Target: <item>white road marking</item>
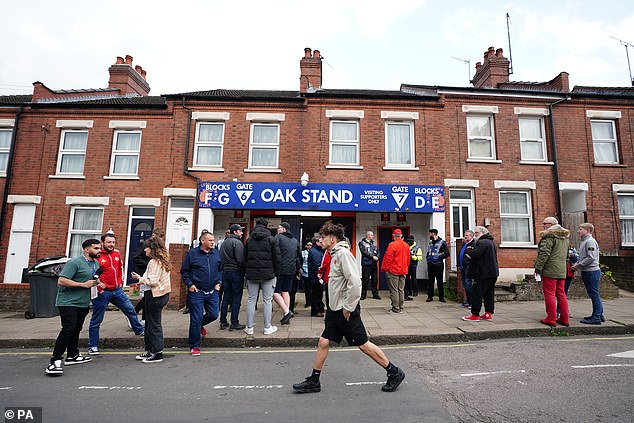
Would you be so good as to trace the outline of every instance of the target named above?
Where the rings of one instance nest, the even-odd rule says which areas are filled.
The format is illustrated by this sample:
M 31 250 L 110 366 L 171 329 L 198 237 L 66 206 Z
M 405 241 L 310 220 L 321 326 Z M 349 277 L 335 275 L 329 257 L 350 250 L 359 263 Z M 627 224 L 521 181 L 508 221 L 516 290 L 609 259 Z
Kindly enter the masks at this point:
M 590 365 L 570 366 L 573 368 L 580 369 L 591 368 L 595 368 L 616 367 L 634 367 L 634 364 L 603 364 L 599 365 Z
M 371 382 L 367 381 L 369 382 L 348 382 L 344 385 L 348 386 L 352 386 L 369 385 L 382 385 L 386 383 L 384 382 Z
M 464 377 L 482 376 L 489 375 L 501 374 L 522 373 L 526 373 L 526 370 L 514 370 L 512 371 L 502 371 L 484 372 L 472 373 L 462 374 L 459 376 Z
M 136 387 L 116 386 L 110 386 L 112 387 L 104 386 L 81 386 L 77 389 L 84 390 L 92 389 L 97 390 L 140 390 L 141 388 L 140 386 Z
M 626 351 L 624 352 L 611 354 L 607 355 L 608 357 L 627 358 L 634 358 L 634 350 L 629 350 L 631 351 Z
M 283 388 L 283 385 L 232 385 L 226 386 L 228 385 L 217 385 L 212 388 L 213 389 L 278 389 Z
M 13 388 L 11 387 L 0 387 L 0 390 L 10 390 Z

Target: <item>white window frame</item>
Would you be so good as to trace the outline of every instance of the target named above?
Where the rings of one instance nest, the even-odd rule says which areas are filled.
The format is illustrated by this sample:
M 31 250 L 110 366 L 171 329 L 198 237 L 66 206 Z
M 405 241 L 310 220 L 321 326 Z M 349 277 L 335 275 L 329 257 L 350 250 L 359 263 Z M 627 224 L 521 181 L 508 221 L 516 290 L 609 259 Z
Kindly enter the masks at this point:
M 619 222 L 621 229 L 621 246 L 626 247 L 634 247 L 634 239 L 631 240 L 631 242 L 627 242 L 624 238 L 623 230 L 623 226 L 622 222 L 623 220 L 634 221 L 634 215 L 621 215 L 619 200 L 622 197 L 634 197 L 634 192 L 622 192 L 617 194 L 617 204 L 619 216 Z
M 70 220 L 69 218 L 68 236 L 66 249 L 68 257 L 73 257 L 81 255 L 81 251 L 75 252 L 70 251 L 71 249 L 71 243 L 73 235 L 81 236 L 85 236 L 84 240 L 85 239 L 94 238 L 99 239 L 102 233 L 103 224 L 104 216 L 104 207 L 71 207 Z M 98 230 L 88 229 L 74 229 L 73 224 L 75 220 L 75 215 L 77 210 L 96 210 L 101 212 L 101 222 Z
M 60 175 L 83 176 L 85 167 L 86 154 L 88 142 L 88 129 L 72 129 L 64 129 L 61 131 L 61 135 L 59 144 L 58 157 L 56 169 L 56 175 Z M 81 172 L 74 172 L 62 171 L 62 160 L 65 155 L 83 155 L 84 161 Z M 86 144 L 84 149 L 65 149 L 64 146 L 65 136 L 70 133 L 84 133 L 86 136 Z
M 533 246 L 535 242 L 534 239 L 534 228 L 531 197 L 531 190 L 507 189 L 504 190 L 500 190 L 498 195 L 500 215 L 500 230 L 501 246 Z M 517 219 L 528 219 L 529 237 L 528 241 L 508 241 L 503 238 L 503 229 L 502 227 L 504 218 Z M 519 193 L 524 195 L 526 199 L 527 214 L 511 213 L 503 213 L 502 208 L 502 195 L 508 193 L 517 194 Z
M 415 169 L 415 146 L 414 123 L 412 120 L 385 120 L 385 169 Z M 395 125 L 408 126 L 410 137 L 409 149 L 410 147 L 410 159 L 411 163 L 407 164 L 390 163 L 390 159 L 388 129 L 390 125 Z
M 356 166 L 360 165 L 360 126 L 359 121 L 355 120 L 334 119 L 330 120 L 329 151 L 329 164 L 339 166 Z M 346 162 L 337 162 L 333 160 L 333 147 L 338 145 L 345 146 L 355 146 L 355 154 L 356 160 L 350 163 Z M 338 140 L 333 138 L 333 126 L 336 124 L 354 124 L 356 131 L 356 140 Z
M 0 132 L 7 132 L 9 135 L 9 145 L 6 147 L 0 147 L 0 156 L 6 156 L 6 167 L 0 167 L 0 177 L 6 177 L 8 169 L 8 162 L 10 154 L 11 145 L 11 141 L 13 134 L 13 127 L 4 127 L 0 126 Z
M 518 124 L 520 136 L 520 146 L 521 160 L 531 162 L 546 162 L 548 159 L 547 154 L 545 134 L 545 125 L 543 117 L 535 116 L 520 116 L 518 120 Z M 522 128 L 521 121 L 539 121 L 541 132 L 541 138 L 535 138 L 527 137 L 522 135 Z M 523 145 L 526 143 L 539 143 L 541 147 L 542 157 L 541 159 L 537 159 L 524 157 L 524 152 Z
M 199 169 L 217 169 L 222 168 L 224 149 L 225 125 L 224 121 L 198 121 L 196 127 L 193 164 L 194 168 Z M 220 148 L 219 163 L 215 164 L 202 164 L 198 162 L 198 150 L 202 147 Z M 204 125 L 219 125 L 222 127 L 220 141 L 216 141 L 200 140 L 200 128 Z
M 251 123 L 250 133 L 249 154 L 249 169 L 279 169 L 280 136 L 280 124 L 275 122 L 255 121 Z M 255 128 L 259 126 L 266 127 L 277 127 L 277 135 L 275 144 L 255 144 L 253 143 Z M 275 151 L 275 161 L 274 165 L 266 166 L 259 165 L 255 166 L 253 163 L 253 150 L 257 148 L 260 149 L 269 149 Z
M 594 163 L 599 164 L 619 164 L 620 160 L 618 146 L 618 140 L 616 124 L 615 120 L 609 119 L 591 119 L 591 132 L 593 145 L 593 149 Z M 596 122 L 597 123 L 610 123 L 612 127 L 612 132 L 614 135 L 614 139 L 595 139 L 592 129 L 592 125 Z M 596 144 L 604 144 L 613 145 L 616 161 L 599 161 L 597 157 L 596 150 Z
M 494 121 L 494 114 L 490 113 L 468 113 L 466 117 L 466 124 L 468 143 L 468 158 L 474 160 L 492 161 L 497 159 L 496 154 L 495 132 L 494 129 L 495 128 Z M 472 136 L 469 131 L 469 118 L 487 118 L 491 136 Z M 472 141 L 480 139 L 488 140 L 490 142 L 491 150 L 491 157 L 479 156 L 474 156 L 472 153 Z
M 453 214 L 453 207 L 467 207 L 469 212 L 469 221 L 466 229 L 473 230 L 476 221 L 475 212 L 474 190 L 472 188 L 464 187 L 453 187 L 449 189 L 450 229 L 451 242 L 463 237 L 464 231 L 455 234 L 454 227 L 455 222 Z M 471 198 L 467 199 L 459 199 L 453 198 L 452 193 L 456 191 L 460 191 L 469 192 Z
M 135 177 L 139 175 L 138 174 L 140 163 L 140 155 L 142 139 L 142 131 L 135 129 L 131 130 L 125 129 L 118 129 L 114 131 L 112 147 L 111 161 L 110 168 L 110 177 L 122 177 L 131 176 Z M 132 173 L 114 173 L 115 159 L 120 156 L 136 156 L 136 172 Z M 117 141 L 119 134 L 138 134 L 139 138 L 139 147 L 137 151 L 129 150 L 116 150 Z

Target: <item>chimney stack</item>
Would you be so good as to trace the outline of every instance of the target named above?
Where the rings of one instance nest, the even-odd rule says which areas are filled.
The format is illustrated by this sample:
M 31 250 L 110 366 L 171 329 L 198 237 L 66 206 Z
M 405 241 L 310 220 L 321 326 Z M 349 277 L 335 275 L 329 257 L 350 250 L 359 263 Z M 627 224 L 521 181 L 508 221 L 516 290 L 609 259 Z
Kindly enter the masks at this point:
M 482 63 L 478 62 L 475 64 L 476 72 L 472 81 L 475 88 L 497 88 L 500 83 L 508 82 L 509 78 L 509 71 L 510 63 L 508 59 L 503 56 L 503 49 L 499 47 L 496 51 L 494 47 L 489 47 L 487 51 L 484 54 L 484 59 Z
M 110 88 L 118 89 L 121 95 L 132 94 L 137 94 L 141 96 L 147 96 L 150 91 L 150 87 L 146 80 L 146 72 L 141 66 L 137 65 L 133 68 L 133 57 L 126 54 L 125 59 L 117 56 L 115 64 L 111 65 L 109 69 L 110 76 L 108 86 Z
M 305 55 L 300 61 L 300 93 L 312 92 L 312 91 L 320 89 L 322 84 L 322 58 L 318 49 L 311 52 L 311 48 L 304 48 Z

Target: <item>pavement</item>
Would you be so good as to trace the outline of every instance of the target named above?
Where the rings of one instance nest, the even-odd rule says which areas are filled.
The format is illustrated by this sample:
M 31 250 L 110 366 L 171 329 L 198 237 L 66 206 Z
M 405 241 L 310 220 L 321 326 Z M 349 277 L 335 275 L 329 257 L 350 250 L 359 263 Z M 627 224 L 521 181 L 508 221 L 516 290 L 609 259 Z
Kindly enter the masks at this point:
M 405 301 L 403 314 L 389 313 L 390 304 L 388 291 L 381 291 L 382 300 L 367 299 L 361 302 L 362 318 L 371 340 L 378 345 L 417 343 L 462 342 L 485 339 L 548 336 L 560 336 L 626 334 L 634 333 L 634 294 L 620 289 L 620 298 L 603 301 L 606 322 L 599 326 L 581 324 L 580 319 L 591 314 L 592 308 L 590 299 L 577 299 L 569 300 L 571 314 L 570 327 L 557 326 L 554 330 L 538 322 L 545 316 L 545 307 L 542 301 L 496 303 L 493 321 L 467 322 L 461 320 L 462 316 L 469 315 L 470 311 L 455 302 L 440 303 L 437 299 L 427 304 L 425 295 L 414 297 L 413 301 Z M 279 325 L 282 314 L 278 307 L 273 305 L 273 323 L 280 330 L 272 335 L 263 335 L 262 306 L 261 301 L 256 312 L 254 335 L 250 336 L 241 331 L 220 330 L 217 320 L 206 326 L 208 332 L 200 348 L 275 347 L 315 347 L 323 328 L 323 318 L 311 317 L 309 309 L 303 307 L 303 294 L 299 293 L 296 314 L 289 325 Z M 52 348 L 61 327 L 59 317 L 25 319 L 24 312 L 0 312 L 0 348 Z M 143 338 L 132 333 L 123 314 L 116 310 L 108 310 L 100 329 L 100 350 L 143 348 Z M 187 348 L 189 315 L 175 310 L 163 310 L 163 327 L 166 348 Z M 86 348 L 90 313 L 80 336 L 80 347 Z M 239 315 L 241 324 L 246 322 L 246 295 Z

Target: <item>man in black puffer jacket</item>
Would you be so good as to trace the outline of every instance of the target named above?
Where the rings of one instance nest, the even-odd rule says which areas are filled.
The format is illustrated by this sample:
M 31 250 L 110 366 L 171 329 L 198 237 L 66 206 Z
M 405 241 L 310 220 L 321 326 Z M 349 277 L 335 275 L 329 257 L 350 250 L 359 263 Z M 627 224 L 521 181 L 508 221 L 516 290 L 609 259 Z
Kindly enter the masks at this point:
M 272 299 L 277 277 L 280 273 L 281 254 L 278 241 L 271 235 L 271 231 L 267 228 L 268 224 L 267 219 L 260 217 L 255 220 L 255 226 L 251 232 L 244 249 L 248 295 L 247 308 L 247 326 L 244 330 L 249 336 L 254 333 L 254 323 L 255 307 L 259 290 L 261 287 L 263 296 L 264 334 L 268 335 L 276 332 L 278 327 L 271 325 L 272 305 Z
M 476 226 L 474 233 L 476 242 L 472 250 L 466 254 L 470 260 L 469 268 L 470 274 L 473 279 L 473 285 L 471 315 L 462 317 L 463 320 L 476 322 L 481 320 L 492 321 L 492 315 L 494 312 L 494 292 L 495 284 L 499 274 L 497 255 L 497 247 L 494 242 L 494 238 L 490 234 L 487 228 L 480 226 Z M 485 312 L 481 317 L 479 314 L 481 310 L 483 299 L 485 307 Z

